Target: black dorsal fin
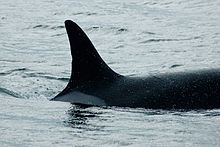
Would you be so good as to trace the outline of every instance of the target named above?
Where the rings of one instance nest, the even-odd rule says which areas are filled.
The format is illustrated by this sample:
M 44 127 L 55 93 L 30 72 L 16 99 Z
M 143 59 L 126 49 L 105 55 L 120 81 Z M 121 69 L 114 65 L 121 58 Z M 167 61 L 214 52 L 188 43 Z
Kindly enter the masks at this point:
M 120 75 L 116 73 L 104 62 L 87 36 L 83 31 L 77 24 L 70 20 L 66 20 L 65 23 L 66 30 L 68 35 L 70 44 L 72 59 L 72 71 L 71 78 L 67 87 L 72 88 L 79 86 L 83 84 L 86 84 L 90 82 L 102 81 L 103 80 L 108 81 L 112 81 L 119 77 L 120 77 Z

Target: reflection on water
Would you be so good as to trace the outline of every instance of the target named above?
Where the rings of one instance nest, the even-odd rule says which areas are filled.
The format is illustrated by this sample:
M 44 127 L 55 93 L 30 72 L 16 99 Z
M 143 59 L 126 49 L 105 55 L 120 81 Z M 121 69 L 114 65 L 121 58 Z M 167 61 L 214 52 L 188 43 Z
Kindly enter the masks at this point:
M 67 113 L 69 117 L 68 116 L 68 121 L 65 121 L 69 126 L 74 128 L 79 126 L 80 125 L 89 125 L 86 123 L 88 119 L 95 117 L 99 117 L 97 116 L 102 113 L 98 112 L 92 112 L 91 109 L 86 109 L 90 107 L 85 105 L 83 105 L 85 106 L 81 105 L 73 105 L 67 112 Z
M 39 101 L 0 97 L 1 104 L 0 119 L 0 144 L 4 146 L 26 146 L 30 145 L 37 146 L 71 146 L 76 145 L 95 146 L 99 145 L 108 146 L 122 146 L 133 145 L 144 146 L 149 145 L 162 146 L 169 141 L 169 146 L 178 146 L 184 145 L 189 146 L 193 145 L 216 146 L 220 141 L 219 137 L 220 133 L 219 122 L 220 114 L 220 110 L 193 110 L 189 111 L 181 110 L 163 110 L 141 109 L 136 109 L 113 107 L 108 107 L 104 108 L 100 107 L 87 107 L 75 105 L 71 105 L 67 103 L 44 101 Z

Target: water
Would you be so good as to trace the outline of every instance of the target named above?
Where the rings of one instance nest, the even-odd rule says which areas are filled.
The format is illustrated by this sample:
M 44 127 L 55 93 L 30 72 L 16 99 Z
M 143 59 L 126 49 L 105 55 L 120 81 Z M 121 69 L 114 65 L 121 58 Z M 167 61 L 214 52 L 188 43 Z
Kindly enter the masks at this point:
M 131 76 L 142 76 L 157 73 L 173 72 L 209 68 L 219 68 L 220 58 L 220 2 L 216 0 L 207 1 L 203 0 L 194 0 L 190 1 L 182 0 L 167 0 L 159 1 L 147 0 L 107 1 L 96 0 L 68 1 L 42 0 L 34 1 L 11 0 L 0 2 L 0 95 L 0 146 L 101 146 L 220 146 L 220 110 L 174 111 L 121 108 L 101 108 L 97 107 L 83 108 L 66 103 L 49 101 L 66 86 L 70 73 L 71 59 L 68 41 L 63 22 L 67 19 L 71 19 L 78 23 L 86 32 L 89 36 L 104 60 L 116 71 L 121 74 Z

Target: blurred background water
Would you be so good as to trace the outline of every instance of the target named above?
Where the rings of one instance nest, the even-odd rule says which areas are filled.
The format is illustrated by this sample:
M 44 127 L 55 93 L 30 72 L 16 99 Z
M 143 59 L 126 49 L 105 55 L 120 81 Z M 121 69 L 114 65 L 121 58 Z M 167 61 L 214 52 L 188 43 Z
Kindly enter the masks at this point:
M 220 146 L 220 110 L 174 111 L 121 108 L 114 107 L 108 108 L 102 108 L 96 107 L 84 108 L 66 103 L 49 101 L 65 87 L 68 81 L 70 74 L 71 59 L 68 41 L 64 26 L 64 20 L 70 19 L 78 23 L 87 33 L 102 57 L 108 64 L 112 68 L 119 73 L 128 76 L 141 76 L 158 73 L 172 72 L 220 67 L 220 0 L 189 0 L 138 0 L 116 1 L 88 0 L 76 1 L 64 0 L 60 1 L 48 0 L 29 1 L 25 0 L 1 0 L 0 5 L 0 112 L 0 146 L 110 146 Z

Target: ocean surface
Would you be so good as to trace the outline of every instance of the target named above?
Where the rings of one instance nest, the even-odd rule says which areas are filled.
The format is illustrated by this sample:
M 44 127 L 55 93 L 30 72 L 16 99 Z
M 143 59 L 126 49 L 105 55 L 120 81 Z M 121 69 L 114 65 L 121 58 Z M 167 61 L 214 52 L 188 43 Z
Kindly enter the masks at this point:
M 220 0 L 130 0 L 122 1 L 112 0 L 108 1 L 100 0 L 83 0 L 79 1 L 69 0 L 56 1 L 52 0 L 0 0 L 0 147 L 14 146 L 18 147 L 47 146 L 59 147 L 64 146 L 171 146 L 220 146 L 220 109 L 208 110 L 193 110 L 189 111 L 179 110 L 162 110 L 138 109 L 111 107 L 107 108 L 93 107 L 85 108 L 67 103 L 48 101 L 65 88 L 70 76 L 71 59 L 68 40 L 64 26 L 64 21 L 69 18 L 79 24 L 88 35 L 102 57 L 110 67 L 119 73 L 128 76 L 146 76 L 150 74 L 216 68 L 220 68 Z

